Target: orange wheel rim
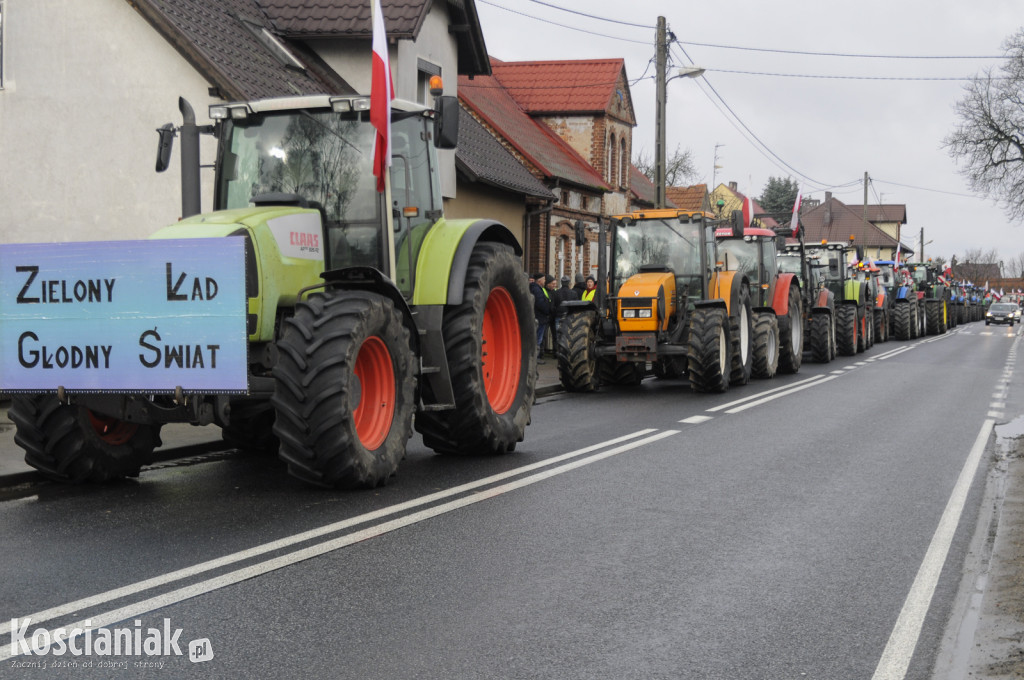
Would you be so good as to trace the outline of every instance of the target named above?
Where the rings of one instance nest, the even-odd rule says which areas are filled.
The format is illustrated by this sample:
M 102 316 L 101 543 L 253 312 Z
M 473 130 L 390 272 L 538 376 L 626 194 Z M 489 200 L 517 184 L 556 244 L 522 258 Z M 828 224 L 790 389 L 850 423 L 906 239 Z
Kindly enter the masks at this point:
M 374 450 L 380 447 L 389 433 L 394 415 L 396 394 L 395 375 L 390 354 L 384 342 L 378 337 L 374 336 L 365 340 L 359 350 L 355 364 L 354 373 L 361 387 L 360 400 L 353 413 L 356 434 L 361 444 L 368 450 Z
M 112 417 L 102 416 L 88 410 L 89 420 L 96 435 L 104 442 L 111 445 L 121 445 L 130 441 L 138 429 L 138 424 L 130 423 Z
M 484 313 L 482 333 L 482 367 L 485 392 L 491 407 L 497 414 L 503 414 L 509 410 L 514 402 L 518 390 L 522 359 L 522 347 L 518 317 L 514 303 L 508 290 L 501 286 L 492 290 L 488 298 Z

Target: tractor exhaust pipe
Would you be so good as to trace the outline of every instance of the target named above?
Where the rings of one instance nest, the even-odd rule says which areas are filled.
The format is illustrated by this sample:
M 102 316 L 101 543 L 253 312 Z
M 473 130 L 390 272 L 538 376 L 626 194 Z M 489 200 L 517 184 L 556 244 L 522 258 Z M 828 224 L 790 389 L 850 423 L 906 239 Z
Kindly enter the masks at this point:
M 181 141 L 181 172 L 182 194 L 182 219 L 201 213 L 200 155 L 199 130 L 195 122 L 195 116 L 193 108 L 183 97 L 179 97 L 179 109 L 183 117 L 183 123 L 180 129 Z

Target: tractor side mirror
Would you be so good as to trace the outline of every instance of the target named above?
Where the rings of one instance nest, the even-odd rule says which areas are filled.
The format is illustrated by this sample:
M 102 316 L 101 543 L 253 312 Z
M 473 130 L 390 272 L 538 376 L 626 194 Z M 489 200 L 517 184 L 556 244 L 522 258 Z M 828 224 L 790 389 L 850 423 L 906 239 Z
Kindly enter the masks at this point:
M 435 109 L 437 113 L 434 129 L 435 146 L 440 149 L 456 149 L 458 140 L 459 118 L 459 104 L 456 96 L 440 96 L 435 99 Z
M 732 232 L 734 237 L 742 237 L 744 234 L 745 223 L 743 212 L 742 210 L 733 210 L 731 214 L 731 224 Z
M 173 124 L 167 123 L 157 129 L 159 137 L 158 148 L 155 170 L 159 173 L 165 171 L 169 166 L 170 158 L 173 146 L 173 141 L 176 134 Z

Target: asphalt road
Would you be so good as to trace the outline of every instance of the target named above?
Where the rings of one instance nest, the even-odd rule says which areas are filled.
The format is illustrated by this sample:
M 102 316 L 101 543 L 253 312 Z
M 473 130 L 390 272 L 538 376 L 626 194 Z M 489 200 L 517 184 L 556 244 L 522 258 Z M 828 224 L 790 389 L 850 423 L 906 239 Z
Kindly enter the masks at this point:
M 933 339 L 879 344 L 865 353 L 715 395 L 693 395 L 684 382 L 648 380 L 638 388 L 543 398 L 516 454 L 471 460 L 433 455 L 415 439 L 396 479 L 373 492 L 340 493 L 308 488 L 290 479 L 276 460 L 231 454 L 146 470 L 139 479 L 97 487 L 44 486 L 0 499 L 0 643 L 10 640 L 12 619 L 32 618 L 26 631 L 91 624 L 133 629 L 179 629 L 183 655 L 60 657 L 79 666 L 44 670 L 53 677 L 155 677 L 494 678 L 931 678 L 976 523 L 991 455 L 983 449 L 997 414 L 1021 412 L 1019 397 L 1005 392 L 1004 376 L 1014 361 L 1017 331 L 974 323 Z M 37 677 L 44 669 L 12 667 L 55 657 L 15 656 L 0 646 L 0 677 Z M 204 639 L 214 658 L 192 664 L 186 643 Z M 129 663 L 124 671 L 82 666 L 86 659 Z M 135 668 L 135 661 L 161 662 L 164 668 Z

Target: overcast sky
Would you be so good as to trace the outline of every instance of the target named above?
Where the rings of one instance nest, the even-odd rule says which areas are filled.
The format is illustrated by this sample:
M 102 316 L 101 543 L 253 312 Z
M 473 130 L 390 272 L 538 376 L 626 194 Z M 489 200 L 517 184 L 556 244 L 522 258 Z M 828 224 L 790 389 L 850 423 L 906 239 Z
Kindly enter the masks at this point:
M 962 254 L 969 248 L 996 249 L 1004 261 L 1024 252 L 1024 226 L 1011 223 L 992 201 L 973 196 L 941 142 L 957 123 L 954 106 L 963 93 L 964 80 L 883 80 L 879 78 L 964 78 L 1001 63 L 1000 59 L 917 59 L 892 57 L 951 56 L 1001 56 L 1003 40 L 1024 25 L 1023 0 L 874 0 L 811 2 L 796 0 L 735 0 L 731 3 L 648 0 L 476 0 L 489 54 L 505 61 L 623 57 L 637 119 L 633 140 L 634 156 L 641 148 L 653 158 L 655 129 L 654 28 L 661 14 L 678 42 L 670 49 L 671 75 L 690 62 L 708 69 L 703 79 L 678 78 L 668 83 L 667 150 L 690 149 L 699 173 L 696 183 L 738 182 L 740 191 L 759 197 L 771 175 L 799 180 L 805 196 L 822 199 L 826 188 L 848 205 L 861 206 L 864 194 L 863 175 L 870 174 L 869 203 L 905 203 L 908 217 L 901 240 L 919 251 L 919 231 L 924 228 L 925 256 Z M 854 55 L 882 55 L 887 58 L 784 54 L 777 50 Z M 827 76 L 832 78 L 787 77 L 723 72 Z M 840 79 L 835 76 L 856 76 L 873 79 Z

